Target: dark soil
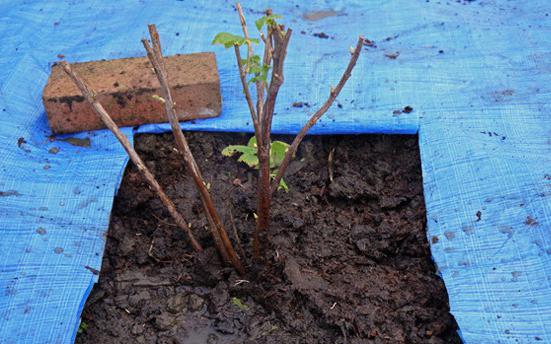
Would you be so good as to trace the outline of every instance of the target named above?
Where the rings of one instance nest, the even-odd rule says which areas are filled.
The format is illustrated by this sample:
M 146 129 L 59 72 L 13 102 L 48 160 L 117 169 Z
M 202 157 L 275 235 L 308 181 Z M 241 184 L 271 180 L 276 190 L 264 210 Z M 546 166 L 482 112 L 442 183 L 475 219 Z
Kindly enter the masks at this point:
M 425 212 L 417 141 L 415 136 L 361 136 L 309 137 L 303 144 L 285 179 L 290 188 L 289 194 L 279 190 L 274 199 L 267 263 L 253 267 L 248 256 L 249 275 L 240 278 L 231 268 L 222 266 L 212 247 L 198 195 L 176 152 L 171 135 L 143 135 L 136 138 L 137 149 L 193 228 L 203 245 L 211 248 L 200 254 L 193 254 L 184 233 L 175 226 L 160 202 L 148 188 L 134 166 L 128 167 L 115 202 L 99 284 L 95 286 L 82 315 L 84 325 L 76 343 L 460 343 L 455 322 L 449 313 L 448 298 L 442 281 L 436 274 L 429 250 L 425 230 Z M 218 134 L 188 133 L 191 147 L 207 181 L 227 227 L 231 229 L 232 218 L 245 250 L 250 253 L 250 234 L 254 225 L 255 191 L 255 172 L 233 158 L 224 157 L 219 153 L 228 144 L 247 144 L 248 136 L 241 134 Z

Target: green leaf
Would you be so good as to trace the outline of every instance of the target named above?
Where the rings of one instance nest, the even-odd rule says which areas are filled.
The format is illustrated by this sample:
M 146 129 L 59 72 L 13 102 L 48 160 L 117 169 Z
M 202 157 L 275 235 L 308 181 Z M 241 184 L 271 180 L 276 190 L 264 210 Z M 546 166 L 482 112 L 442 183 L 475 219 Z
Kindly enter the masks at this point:
M 271 67 L 267 65 L 263 65 L 261 69 L 258 73 L 255 73 L 255 76 L 251 78 L 248 82 L 249 83 L 253 83 L 259 81 L 267 81 L 268 72 L 270 68 Z
M 286 143 L 281 141 L 274 141 L 271 143 L 270 152 L 270 168 L 276 168 L 280 166 L 284 158 L 289 146 L 290 145 Z
M 78 333 L 79 335 L 85 333 L 89 327 L 89 326 L 86 322 L 82 321 L 81 321 L 79 325 L 79 327 L 77 331 L 77 335 Z
M 152 98 L 156 100 L 162 102 L 160 103 L 164 103 L 166 102 L 165 99 L 160 96 L 156 95 L 152 95 Z
M 270 66 L 261 64 L 261 59 L 259 55 L 254 55 L 247 59 L 242 59 L 241 62 L 242 65 L 245 66 L 245 71 L 247 74 L 251 74 L 255 75 L 248 81 L 249 84 L 255 82 L 262 80 L 265 81 L 267 80 L 268 70 L 269 72 Z
M 278 186 L 277 190 L 284 190 L 286 192 L 290 191 L 289 190 L 288 186 L 282 177 L 281 179 Z M 275 179 L 276 175 L 276 173 L 271 173 L 270 175 L 271 179 Z
M 267 24 L 270 26 L 278 25 L 275 19 L 283 18 L 281 16 L 276 14 L 273 14 L 268 16 L 264 16 L 255 21 L 255 24 L 258 30 L 261 32 L 263 27 Z
M 261 31 L 264 26 L 265 25 L 267 20 L 267 16 L 263 16 L 254 22 L 258 30 Z
M 249 166 L 249 167 L 254 168 L 259 165 L 258 159 L 256 155 L 257 151 L 254 147 L 250 146 L 236 145 L 230 145 L 222 150 L 222 154 L 225 156 L 232 156 L 237 153 L 241 153 L 241 155 L 238 159 L 239 162 L 243 162 Z
M 236 297 L 232 297 L 231 299 L 231 303 L 235 306 L 242 311 L 246 311 L 249 309 L 248 305 L 247 305 L 240 299 Z
M 248 141 L 247 146 L 241 145 L 232 145 L 225 147 L 222 151 L 223 156 L 232 156 L 237 153 L 241 154 L 237 161 L 247 164 L 250 168 L 258 168 L 259 162 L 257 154 L 257 144 L 256 137 L 252 136 Z M 270 147 L 270 170 L 280 166 L 288 149 L 289 144 L 281 141 L 272 141 Z M 286 189 L 286 185 L 281 186 Z
M 245 67 L 245 71 L 247 74 L 251 73 L 255 73 L 260 67 L 260 56 L 256 55 L 252 55 L 249 59 L 242 59 L 242 63 Z
M 251 60 L 252 64 L 257 65 L 257 66 L 260 65 L 260 56 L 258 55 L 253 55 L 252 57 L 251 55 Z
M 256 157 L 256 152 L 255 150 L 254 154 L 243 154 L 239 157 L 238 161 L 241 162 L 243 162 L 252 168 L 256 168 L 258 166 L 259 162 L 257 155 Z
M 232 156 L 237 153 L 248 154 L 249 154 L 256 151 L 252 147 L 240 145 L 229 145 L 222 150 L 222 154 L 225 156 Z
M 284 189 L 283 190 L 288 193 L 289 191 L 288 185 L 286 183 L 283 178 L 280 181 L 278 188 L 278 190 Z
M 251 147 L 256 149 L 257 147 L 257 143 L 256 136 L 252 136 L 249 140 L 247 146 L 250 147 Z
M 212 42 L 212 44 L 218 44 L 222 45 L 226 48 L 229 48 L 235 45 L 241 46 L 242 45 L 246 43 L 246 38 L 244 37 L 225 32 L 221 32 L 216 35 Z M 258 44 L 260 40 L 256 39 L 249 39 L 250 42 Z

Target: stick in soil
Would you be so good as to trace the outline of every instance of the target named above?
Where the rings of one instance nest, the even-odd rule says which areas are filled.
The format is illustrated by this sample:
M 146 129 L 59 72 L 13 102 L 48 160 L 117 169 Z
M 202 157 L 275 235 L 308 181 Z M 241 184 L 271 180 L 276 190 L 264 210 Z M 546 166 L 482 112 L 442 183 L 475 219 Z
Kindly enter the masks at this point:
M 119 141 L 132 161 L 151 187 L 161 200 L 178 226 L 186 232 L 190 240 L 192 246 L 195 251 L 202 251 L 202 247 L 195 238 L 187 223 L 188 223 L 178 211 L 175 205 L 172 201 L 166 194 L 153 175 L 143 162 L 126 137 L 121 131 L 103 107 L 97 100 L 95 91 L 81 78 L 73 70 L 67 62 L 63 61 L 59 63 L 63 69 L 77 86 L 85 98 L 92 106 L 94 110 L 104 123 Z
M 223 260 L 231 264 L 240 274 L 244 274 L 244 269 L 217 211 L 205 183 L 198 166 L 189 147 L 188 143 L 180 127 L 178 119 L 175 112 L 173 99 L 172 98 L 166 68 L 162 54 L 160 40 L 155 25 L 148 25 L 151 40 L 151 47 L 148 41 L 144 38 L 142 42 L 147 53 L 149 60 L 153 66 L 161 87 L 161 95 L 164 100 L 165 108 L 178 149 L 182 155 L 187 168 L 199 192 L 202 203 L 209 223 L 209 227 L 216 247 Z

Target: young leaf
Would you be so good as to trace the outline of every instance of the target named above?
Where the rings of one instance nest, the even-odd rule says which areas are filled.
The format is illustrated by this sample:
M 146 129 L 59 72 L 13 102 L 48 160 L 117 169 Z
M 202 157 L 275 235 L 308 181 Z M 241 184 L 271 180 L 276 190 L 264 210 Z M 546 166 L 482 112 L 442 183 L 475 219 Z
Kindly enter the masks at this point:
M 281 18 L 281 16 L 276 14 L 273 14 L 268 16 L 264 16 L 255 21 L 255 24 L 258 30 L 261 31 L 263 27 L 267 24 L 270 26 L 278 25 L 275 19 L 277 19 Z
M 289 190 L 288 186 L 284 180 L 283 177 L 280 181 L 278 188 L 278 190 L 279 190 L 283 189 L 285 192 L 289 192 Z
M 152 98 L 156 100 L 162 102 L 160 103 L 165 103 L 165 99 L 160 96 L 156 95 L 152 95 Z
M 264 26 L 265 25 L 267 20 L 267 16 L 263 16 L 254 22 L 258 30 L 261 31 Z
M 249 167 L 254 168 L 259 165 L 258 159 L 256 155 L 257 151 L 254 147 L 250 146 L 236 145 L 230 145 L 222 150 L 222 154 L 225 156 L 232 156 L 237 153 L 241 153 L 241 155 L 238 159 L 239 162 L 243 162 L 249 166 Z
M 259 162 L 257 154 L 257 144 L 256 137 L 252 136 L 249 140 L 247 146 L 239 145 L 232 145 L 228 146 L 221 151 L 224 156 L 232 156 L 237 153 L 241 154 L 237 161 L 247 164 L 250 168 L 258 168 Z M 270 146 L 270 168 L 273 169 L 281 165 L 287 150 L 288 150 L 289 144 L 281 141 L 273 141 Z M 284 181 L 282 187 L 287 189 Z
M 280 181 L 280 182 L 277 189 L 278 191 L 280 190 L 284 190 L 286 192 L 290 191 L 289 190 L 288 186 L 284 180 L 283 177 Z M 276 175 L 276 173 L 271 173 L 270 177 L 272 178 L 270 179 L 274 179 Z
M 281 141 L 274 141 L 271 143 L 270 152 L 270 168 L 276 168 L 280 166 L 285 156 L 285 154 L 289 146 L 290 145 L 286 143 Z
M 270 66 L 266 65 L 263 65 L 257 74 L 256 72 L 255 75 L 255 76 L 251 78 L 248 82 L 249 83 L 251 83 L 259 81 L 267 81 L 267 77 Z
M 242 45 L 247 42 L 245 37 L 244 37 L 225 32 L 221 32 L 216 35 L 212 42 L 213 45 L 218 44 L 222 45 L 226 48 L 229 48 L 235 45 L 241 46 Z M 249 39 L 250 42 L 258 44 L 259 43 L 258 39 Z
M 249 140 L 247 146 L 250 147 L 255 148 L 256 150 L 257 146 L 256 136 L 252 136 Z
M 259 162 L 258 158 L 256 155 L 256 150 L 254 154 L 243 154 L 238 158 L 238 162 L 242 162 L 248 165 L 248 166 L 252 168 L 256 168 L 258 166 Z
M 232 156 L 237 153 L 248 154 L 255 152 L 255 150 L 248 146 L 238 145 L 229 145 L 222 150 L 222 155 L 227 156 Z
M 231 303 L 235 306 L 242 311 L 247 311 L 249 308 L 242 300 L 236 297 L 232 297 L 231 299 Z
M 81 321 L 78 328 L 77 333 L 78 334 L 80 335 L 84 333 L 88 330 L 89 326 L 86 322 L 82 321 Z
M 258 55 L 253 55 L 248 62 L 248 73 L 252 73 L 254 74 L 259 73 L 261 69 L 260 60 L 260 56 Z

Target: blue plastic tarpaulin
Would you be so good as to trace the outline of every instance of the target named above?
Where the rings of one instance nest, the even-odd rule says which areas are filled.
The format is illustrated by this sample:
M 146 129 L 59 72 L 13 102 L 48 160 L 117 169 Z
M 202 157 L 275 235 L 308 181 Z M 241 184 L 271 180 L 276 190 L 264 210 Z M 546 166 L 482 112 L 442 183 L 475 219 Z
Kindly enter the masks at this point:
M 291 103 L 300 99 L 315 108 L 326 99 L 331 82 L 336 85 L 348 59 L 349 48 L 361 33 L 378 47 L 366 47 L 352 76 L 338 100 L 341 106 L 334 106 L 313 129 L 311 133 L 419 133 L 429 238 L 438 237 L 430 247 L 449 294 L 451 310 L 459 325 L 465 343 L 512 343 L 551 342 L 551 55 L 551 4 L 546 0 L 517 2 L 493 0 L 359 1 L 268 2 L 254 0 L 243 2 L 248 13 L 271 6 L 294 30 L 286 65 L 286 80 L 279 96 L 273 130 L 278 133 L 295 133 L 307 119 L 309 108 L 293 108 Z M 98 277 L 113 199 L 128 159 L 119 144 L 108 131 L 86 132 L 51 140 L 41 97 L 52 63 L 63 53 L 68 61 L 83 61 L 145 55 L 139 39 L 145 36 L 148 22 L 157 24 L 166 54 L 215 50 L 220 70 L 224 110 L 219 118 L 181 124 L 185 130 L 252 131 L 232 52 L 209 45 L 214 35 L 221 31 L 240 32 L 238 19 L 230 3 L 221 1 L 59 1 L 0 1 L 0 324 L 0 343 L 73 343 L 85 300 Z M 170 128 L 166 124 L 141 126 L 133 132 L 160 132 Z M 415 111 L 395 116 L 392 111 L 410 105 Z M 332 10 L 330 17 L 317 18 L 308 12 Z M 126 127 L 125 132 L 131 139 L 133 130 Z M 327 39 L 312 35 L 323 32 Z M 81 140 L 63 141 L 70 136 Z

